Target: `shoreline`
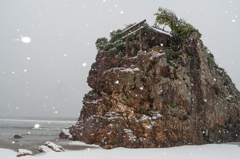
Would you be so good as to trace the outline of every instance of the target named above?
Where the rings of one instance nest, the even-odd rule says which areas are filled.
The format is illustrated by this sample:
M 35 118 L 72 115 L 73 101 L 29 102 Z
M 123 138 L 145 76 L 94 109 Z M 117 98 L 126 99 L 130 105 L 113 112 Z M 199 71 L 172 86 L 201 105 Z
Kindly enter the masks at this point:
M 13 150 L 17 152 L 19 148 L 20 149 L 26 149 L 31 151 L 35 154 L 41 153 L 38 150 L 39 146 L 44 145 L 44 143 L 47 141 L 35 141 L 32 143 L 26 141 L 24 144 L 19 143 L 16 138 L 15 140 L 14 138 L 15 142 L 14 144 L 9 141 L 3 140 L 0 139 L 1 146 L 0 147 L 1 148 L 3 148 Z M 57 139 L 47 140 L 61 146 L 66 150 L 84 150 L 90 148 L 99 148 L 98 145 L 87 145 L 81 144 L 83 145 L 75 144 L 70 144 L 76 141 L 69 140 L 67 139 L 63 139 L 55 138 Z
M 41 153 L 38 151 L 38 147 L 45 144 L 44 143 L 47 141 L 35 141 L 32 143 L 26 141 L 24 144 L 22 144 L 17 141 L 19 139 L 15 139 L 14 138 L 15 142 L 14 144 L 9 141 L 0 139 L 1 146 L 0 147 L 1 148 L 3 148 L 13 150 L 17 152 L 19 148 L 20 149 L 25 149 L 30 150 L 35 154 Z M 96 145 L 89 145 L 79 141 L 73 141 L 73 140 L 54 138 L 56 139 L 48 140 L 56 144 L 61 146 L 66 150 L 76 150 L 74 151 L 81 150 L 85 150 L 90 148 L 97 149 L 104 149 Z M 204 145 L 214 145 L 212 144 L 221 145 L 235 145 L 239 147 L 240 147 L 240 142 L 228 142 L 226 143 L 221 143 L 203 144 Z M 188 146 L 202 146 L 200 145 L 183 145 L 179 146 L 175 146 L 175 147 Z M 166 147 L 169 148 L 174 148 L 172 147 Z M 120 147 L 118 148 L 122 148 L 124 147 Z M 134 149 L 139 149 L 137 148 L 136 148 Z M 131 149 L 130 147 L 129 149 Z
M 74 147 L 85 147 L 81 150 L 72 150 L 65 147 L 65 151 L 60 153 L 52 151 L 44 153 L 36 153 L 30 156 L 24 156 L 21 158 L 36 159 L 43 159 L 41 158 L 48 159 L 69 159 L 69 157 L 73 159 L 84 158 L 90 159 L 103 158 L 119 159 L 121 158 L 126 159 L 124 158 L 139 159 L 154 158 L 173 159 L 203 159 L 207 158 L 212 159 L 216 158 L 219 159 L 224 159 L 228 158 L 235 159 L 239 159 L 240 154 L 240 150 L 239 143 L 216 144 L 196 145 L 187 145 L 174 147 L 162 148 L 125 148 L 121 147 L 115 148 L 108 150 L 101 148 L 92 148 L 97 146 L 91 145 L 87 145 L 81 142 L 77 142 L 73 141 Z M 17 158 L 17 152 L 4 148 L 0 148 L 1 159 Z M 65 144 L 72 141 L 65 140 Z M 86 146 L 90 148 L 85 149 Z

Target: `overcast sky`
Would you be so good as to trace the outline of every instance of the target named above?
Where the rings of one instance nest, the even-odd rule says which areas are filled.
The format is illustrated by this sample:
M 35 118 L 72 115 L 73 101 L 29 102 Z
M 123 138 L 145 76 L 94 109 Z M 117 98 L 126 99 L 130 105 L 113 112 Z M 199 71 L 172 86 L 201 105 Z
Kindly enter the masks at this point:
M 173 10 L 177 15 L 190 23 L 202 33 L 202 39 L 204 43 L 212 52 L 215 56 L 217 63 L 226 70 L 239 90 L 240 88 L 240 40 L 240 0 L 234 0 L 157 0 L 67 0 L 0 0 L 0 112 L 0 118 L 23 117 L 69 117 L 78 118 L 82 105 L 82 98 L 90 89 L 86 82 L 89 70 L 93 62 L 97 53 L 95 46 L 96 39 L 100 37 L 109 37 L 110 30 L 122 29 L 128 24 L 140 21 L 144 19 L 151 25 L 155 22 L 155 14 L 159 6 Z

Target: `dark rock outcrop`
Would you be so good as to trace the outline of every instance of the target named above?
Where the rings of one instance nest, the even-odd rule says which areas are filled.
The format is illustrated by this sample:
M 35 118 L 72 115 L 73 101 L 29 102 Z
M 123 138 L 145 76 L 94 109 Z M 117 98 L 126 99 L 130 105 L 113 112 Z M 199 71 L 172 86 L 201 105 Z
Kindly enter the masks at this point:
M 81 113 L 76 125 L 69 127 L 69 131 L 72 136 L 73 140 L 79 140 L 89 144 L 96 144 L 107 149 L 121 146 L 124 147 L 137 148 L 166 147 L 190 144 L 200 144 L 213 143 L 232 142 L 240 140 L 238 133 L 240 130 L 240 103 L 239 92 L 235 87 L 230 78 L 222 68 L 218 68 L 211 59 L 200 39 L 201 34 L 196 31 L 180 42 L 181 48 L 176 56 L 174 61 L 169 60 L 168 53 L 170 49 L 166 47 L 160 47 L 159 51 L 157 51 L 139 52 L 135 57 L 123 57 L 116 55 L 113 57 L 109 57 L 107 52 L 99 52 L 96 58 L 96 62 L 92 64 L 87 81 L 89 85 L 93 90 L 86 94 L 84 98 Z
M 15 140 L 16 139 L 18 139 L 23 138 L 19 135 L 18 134 L 14 135 Z

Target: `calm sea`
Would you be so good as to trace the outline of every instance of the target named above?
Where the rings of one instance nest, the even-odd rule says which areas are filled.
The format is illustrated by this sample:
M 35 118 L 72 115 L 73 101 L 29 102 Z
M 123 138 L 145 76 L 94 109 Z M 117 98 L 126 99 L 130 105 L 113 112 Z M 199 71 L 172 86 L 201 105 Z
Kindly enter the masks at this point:
M 59 120 L 37 120 L 15 119 L 0 119 L 0 147 L 7 148 L 16 149 L 22 147 L 33 147 L 37 148 L 40 144 L 42 144 L 47 141 L 58 141 L 58 138 L 59 134 L 63 128 L 67 127 L 76 123 L 76 120 L 65 120 L 67 121 Z M 23 138 L 19 139 L 14 139 L 14 134 L 18 134 Z

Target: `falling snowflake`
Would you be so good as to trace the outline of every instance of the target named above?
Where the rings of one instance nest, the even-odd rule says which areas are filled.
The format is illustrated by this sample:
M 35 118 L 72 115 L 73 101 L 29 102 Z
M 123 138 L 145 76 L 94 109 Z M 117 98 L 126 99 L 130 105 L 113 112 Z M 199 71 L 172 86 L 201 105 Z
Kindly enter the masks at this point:
M 64 54 L 65 57 L 67 57 L 67 54 Z
M 26 68 L 25 70 L 24 68 L 24 72 L 27 72 Z
M 85 66 L 88 64 L 84 63 L 81 65 L 85 67 Z
M 58 112 L 57 111 L 53 112 L 57 114 Z
M 120 82 L 118 81 L 114 82 L 117 84 Z
M 121 14 L 123 14 L 123 11 L 120 11 Z
M 233 22 L 235 22 L 234 18 L 232 21 Z
M 35 129 L 36 127 L 36 129 L 40 127 L 40 125 L 39 124 L 35 124 L 34 127 Z
M 30 57 L 27 57 L 28 60 L 30 60 Z
M 31 38 L 29 37 L 22 37 L 21 40 L 23 43 L 30 43 L 31 42 Z

